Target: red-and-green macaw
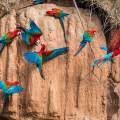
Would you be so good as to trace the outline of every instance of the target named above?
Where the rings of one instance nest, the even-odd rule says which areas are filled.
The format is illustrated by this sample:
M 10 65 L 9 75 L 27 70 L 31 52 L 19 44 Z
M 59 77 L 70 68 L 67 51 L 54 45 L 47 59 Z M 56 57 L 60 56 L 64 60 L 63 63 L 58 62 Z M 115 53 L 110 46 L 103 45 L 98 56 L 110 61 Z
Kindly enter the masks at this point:
M 23 31 L 22 33 L 21 31 L 21 34 L 22 38 L 26 45 L 32 45 L 30 46 L 35 45 L 37 44 L 37 40 L 38 42 L 43 34 L 41 30 L 36 24 L 33 20 L 30 19 L 30 29 L 26 29 L 20 26 L 16 27 L 19 29 Z
M 11 31 L 9 32 L 4 34 L 0 39 L 0 53 L 3 51 L 4 47 L 11 43 L 12 43 L 12 42 L 16 36 L 17 37 L 20 33 L 22 31 L 17 29 L 13 31 Z
M 47 14 L 47 15 L 51 16 L 55 16 L 54 17 L 59 19 L 64 33 L 65 42 L 67 43 L 67 37 L 65 32 L 64 21 L 64 17 L 68 16 L 69 14 L 64 12 L 61 10 L 57 8 L 53 8 L 53 9 L 46 12 Z
M 83 38 L 83 39 L 80 43 L 78 51 L 75 53 L 75 56 L 79 55 L 79 54 L 81 51 L 87 44 L 88 43 L 92 42 L 96 32 L 96 30 L 89 30 L 85 32 L 84 31 Z
M 118 29 L 114 32 L 114 33 L 110 42 L 108 48 L 104 46 L 103 46 L 100 48 L 108 53 L 103 57 L 95 60 L 94 61 L 93 66 L 95 67 L 97 65 L 101 65 L 107 62 L 112 61 L 113 61 L 116 56 L 120 54 L 120 28 Z
M 1 80 L 0 83 L 0 89 L 3 91 L 4 95 L 4 105 L 8 103 L 9 101 L 9 95 L 10 95 L 22 92 L 25 90 L 23 89 L 25 88 L 21 87 L 20 82 L 16 81 L 14 82 L 6 80 L 5 81 Z
M 120 54 L 120 48 L 115 50 L 114 51 L 107 54 L 105 56 L 94 61 L 93 66 L 95 67 L 97 65 L 101 65 L 107 62 L 114 60 L 114 56 L 115 57 Z
M 29 62 L 35 64 L 36 64 L 37 68 L 38 67 L 40 74 L 42 69 L 42 64 L 43 64 L 49 61 L 50 60 L 51 60 L 59 56 L 60 55 L 67 53 L 69 49 L 68 47 L 61 48 L 52 50 L 45 50 L 45 46 L 43 43 L 41 49 L 39 52 L 26 52 L 24 55 L 25 59 Z

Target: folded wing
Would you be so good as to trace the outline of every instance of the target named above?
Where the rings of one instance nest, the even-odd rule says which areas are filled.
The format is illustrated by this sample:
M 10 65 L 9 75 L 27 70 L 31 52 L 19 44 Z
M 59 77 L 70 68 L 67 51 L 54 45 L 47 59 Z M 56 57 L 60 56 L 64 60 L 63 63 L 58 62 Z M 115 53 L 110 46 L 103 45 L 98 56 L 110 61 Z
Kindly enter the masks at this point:
M 9 94 L 13 94 L 23 92 L 25 89 L 23 87 L 19 86 L 14 86 L 10 88 L 9 88 L 6 93 Z

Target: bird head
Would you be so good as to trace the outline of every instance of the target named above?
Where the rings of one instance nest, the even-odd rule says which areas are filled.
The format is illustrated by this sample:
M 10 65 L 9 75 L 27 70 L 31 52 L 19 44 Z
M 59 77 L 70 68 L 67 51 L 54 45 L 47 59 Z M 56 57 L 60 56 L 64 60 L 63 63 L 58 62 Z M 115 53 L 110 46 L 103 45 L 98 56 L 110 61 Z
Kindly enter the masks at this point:
M 10 38 L 14 38 L 19 35 L 21 35 L 19 34 L 23 31 L 17 29 L 11 32 L 8 32 L 8 33 L 10 37 Z
M 96 32 L 96 30 L 94 29 L 92 30 L 90 30 L 88 31 L 91 36 L 95 36 Z
M 51 15 L 52 16 L 56 14 L 60 11 L 60 9 L 54 8 L 53 9 L 46 12 L 48 14 L 46 15 Z

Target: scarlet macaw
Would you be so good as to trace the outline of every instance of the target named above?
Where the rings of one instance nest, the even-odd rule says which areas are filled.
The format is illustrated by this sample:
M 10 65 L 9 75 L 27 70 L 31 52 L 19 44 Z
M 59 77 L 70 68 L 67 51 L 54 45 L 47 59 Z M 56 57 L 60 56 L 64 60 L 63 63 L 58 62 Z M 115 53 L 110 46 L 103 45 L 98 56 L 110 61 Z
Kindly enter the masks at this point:
M 40 38 L 42 35 L 43 34 L 40 28 L 36 25 L 34 21 L 30 19 L 30 26 L 31 28 L 30 29 L 26 29 L 20 26 L 17 27 L 17 28 L 22 30 L 24 32 L 21 32 L 21 34 L 22 38 L 26 45 L 31 45 L 31 46 L 36 44 L 39 39 L 40 41 Z
M 75 54 L 74 56 L 80 55 L 79 54 L 81 51 L 87 44 L 88 43 L 92 42 L 96 32 L 96 30 L 89 30 L 85 32 L 84 31 L 83 38 L 83 39 L 80 43 L 79 49 L 78 50 Z
M 61 10 L 57 8 L 53 8 L 52 10 L 45 12 L 48 13 L 46 14 L 50 16 L 54 16 L 54 17 L 59 19 L 61 25 L 64 33 L 65 42 L 67 43 L 67 37 L 65 32 L 64 21 L 64 17 L 68 16 L 69 14 L 64 12 Z
M 0 90 L 1 88 L 4 94 L 4 105 L 6 105 L 9 101 L 9 95 L 10 95 L 22 92 L 25 90 L 23 89 L 25 88 L 21 87 L 20 82 L 16 81 L 15 82 L 7 81 L 8 80 L 2 81 L 1 79 L 0 84 Z
M 16 37 L 20 34 L 21 30 L 17 30 L 19 29 L 12 31 L 11 31 L 7 33 L 4 34 L 0 39 L 0 53 L 3 51 L 4 47 L 11 43 L 12 43 L 12 42 L 14 39 Z
M 26 52 L 24 55 L 25 58 L 28 62 L 36 64 L 36 65 L 38 68 L 41 75 L 42 65 L 43 64 L 49 61 L 50 60 L 51 60 L 59 56 L 60 55 L 67 53 L 69 49 L 68 47 L 61 48 L 52 50 L 44 50 L 46 49 L 44 44 L 42 44 L 41 50 L 38 52 Z

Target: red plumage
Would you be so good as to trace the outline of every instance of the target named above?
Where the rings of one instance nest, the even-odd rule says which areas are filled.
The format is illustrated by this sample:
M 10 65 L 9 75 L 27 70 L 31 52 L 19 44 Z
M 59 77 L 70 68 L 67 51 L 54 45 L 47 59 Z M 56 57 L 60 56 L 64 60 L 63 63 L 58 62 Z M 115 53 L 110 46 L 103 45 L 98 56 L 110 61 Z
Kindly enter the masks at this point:
M 52 52 L 52 50 L 45 50 L 46 48 L 47 47 L 43 44 L 42 44 L 40 52 L 39 50 L 39 55 L 42 56 L 47 56 L 51 54 Z
M 4 81 L 6 85 L 11 87 L 12 86 L 20 85 L 20 82 L 16 81 L 13 82 L 11 81 L 6 80 Z
M 120 54 L 120 49 L 116 49 L 116 51 L 115 49 L 112 55 L 112 59 L 113 58 L 118 55 Z
M 109 47 L 108 47 L 110 51 L 113 51 L 120 48 L 120 28 L 118 28 L 114 33 L 110 42 Z
M 22 31 L 20 30 L 16 29 L 18 30 L 11 31 L 7 33 L 10 38 L 14 38 L 18 35 L 20 35 L 18 34 Z

